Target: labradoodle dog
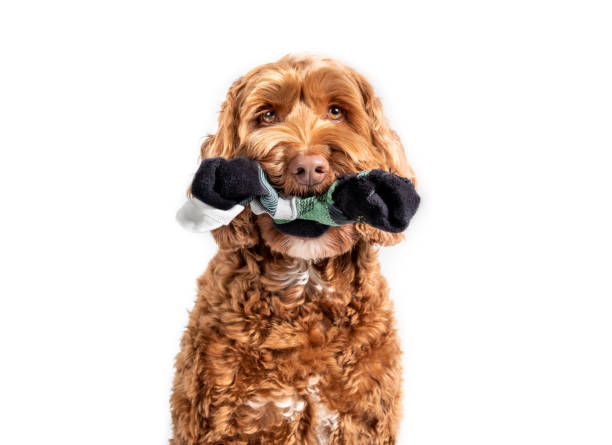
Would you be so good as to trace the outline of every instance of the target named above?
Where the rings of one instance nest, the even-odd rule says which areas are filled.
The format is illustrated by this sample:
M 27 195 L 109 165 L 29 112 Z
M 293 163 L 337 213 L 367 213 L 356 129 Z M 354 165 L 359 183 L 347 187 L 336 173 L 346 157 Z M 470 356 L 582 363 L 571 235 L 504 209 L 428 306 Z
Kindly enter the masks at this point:
M 176 371 L 171 398 L 173 445 L 221 444 L 395 444 L 400 416 L 401 353 L 386 282 L 380 273 L 376 248 L 401 242 L 402 234 L 386 232 L 360 222 L 330 227 L 314 221 L 295 221 L 280 227 L 267 213 L 256 214 L 248 207 L 229 224 L 211 232 L 220 249 L 198 281 L 198 295 L 176 359 Z M 286 56 L 277 62 L 257 67 L 232 84 L 220 113 L 218 131 L 206 139 L 201 149 L 201 158 L 221 157 L 227 159 L 242 157 L 258 161 L 275 188 L 286 195 L 305 197 L 324 193 L 339 176 L 366 170 L 380 169 L 416 181 L 397 134 L 388 125 L 381 104 L 365 77 L 335 60 L 311 56 Z

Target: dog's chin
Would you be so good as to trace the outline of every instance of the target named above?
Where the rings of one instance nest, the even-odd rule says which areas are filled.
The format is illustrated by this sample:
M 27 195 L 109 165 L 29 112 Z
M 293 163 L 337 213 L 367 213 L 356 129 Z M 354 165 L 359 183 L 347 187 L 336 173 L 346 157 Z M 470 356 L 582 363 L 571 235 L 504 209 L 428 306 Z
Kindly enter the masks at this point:
M 352 225 L 346 225 L 338 227 L 332 227 L 309 221 L 302 221 L 283 224 L 275 224 L 269 215 L 263 214 L 256 217 L 262 238 L 272 251 L 295 258 L 314 260 L 333 257 L 348 252 L 354 245 L 359 236 Z

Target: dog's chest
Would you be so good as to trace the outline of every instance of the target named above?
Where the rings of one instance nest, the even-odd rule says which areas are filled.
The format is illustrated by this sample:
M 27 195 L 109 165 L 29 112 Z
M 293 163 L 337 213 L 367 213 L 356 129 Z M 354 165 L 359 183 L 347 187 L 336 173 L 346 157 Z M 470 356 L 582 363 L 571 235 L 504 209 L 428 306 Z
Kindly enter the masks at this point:
M 304 419 L 310 421 L 310 428 L 319 445 L 324 445 L 328 444 L 332 435 L 337 432 L 339 421 L 339 416 L 338 412 L 330 408 L 321 395 L 318 375 L 313 375 L 308 379 L 306 387 L 297 388 L 286 385 L 280 385 L 271 392 L 257 395 L 247 400 L 245 404 L 262 418 L 274 419 L 272 423 L 281 422 L 298 423 Z
M 323 276 L 322 271 L 317 270 L 309 261 L 297 260 L 292 263 L 272 266 L 262 277 L 261 281 L 268 299 L 272 319 L 291 320 L 296 328 L 305 327 L 304 319 L 310 319 L 314 316 L 319 318 L 320 313 L 335 323 L 344 315 L 335 310 L 331 314 L 328 309 L 339 305 L 346 306 L 346 301 L 342 301 L 341 294 L 336 288 L 333 281 Z
M 319 444 L 327 444 L 337 429 L 340 421 L 338 411 L 333 407 L 338 404 L 339 385 L 342 366 L 337 360 L 348 340 L 348 329 L 345 325 L 347 308 L 333 284 L 323 278 L 308 262 L 296 262 L 294 266 L 268 272 L 262 281 L 270 295 L 271 318 L 261 352 L 262 367 L 266 370 L 266 381 L 272 376 L 280 376 L 273 391 L 266 391 L 251 398 L 247 403 L 252 409 L 277 411 L 289 421 L 297 420 L 308 412 L 311 425 Z

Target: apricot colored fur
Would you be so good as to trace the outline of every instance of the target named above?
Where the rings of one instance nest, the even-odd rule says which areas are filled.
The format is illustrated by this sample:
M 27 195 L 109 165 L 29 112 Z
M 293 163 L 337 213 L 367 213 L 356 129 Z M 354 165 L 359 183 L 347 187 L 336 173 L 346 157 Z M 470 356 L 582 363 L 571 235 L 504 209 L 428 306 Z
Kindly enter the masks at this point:
M 381 277 L 375 246 L 395 244 L 403 238 L 362 224 L 334 227 L 317 239 L 301 239 L 276 232 L 268 215 L 255 216 L 248 208 L 229 225 L 212 232 L 220 249 L 198 281 L 198 296 L 178 353 L 171 403 L 174 436 L 170 445 L 221 444 L 395 444 L 400 415 L 401 357 L 386 281 Z M 334 60 L 310 56 L 287 56 L 277 62 L 254 69 L 233 84 L 221 109 L 218 132 L 205 140 L 201 156 L 247 156 L 260 162 L 276 187 L 288 194 L 320 193 L 334 181 L 336 175 L 372 168 L 384 168 L 414 179 L 397 135 L 388 127 L 380 102 L 363 76 Z M 309 190 L 293 181 L 285 168 L 293 156 L 305 152 L 322 154 L 328 158 L 332 172 L 323 183 Z M 265 106 L 273 106 L 280 119 L 274 126 L 260 126 L 255 116 Z M 329 122 L 324 112 L 331 102 L 342 106 L 347 116 L 342 122 Z

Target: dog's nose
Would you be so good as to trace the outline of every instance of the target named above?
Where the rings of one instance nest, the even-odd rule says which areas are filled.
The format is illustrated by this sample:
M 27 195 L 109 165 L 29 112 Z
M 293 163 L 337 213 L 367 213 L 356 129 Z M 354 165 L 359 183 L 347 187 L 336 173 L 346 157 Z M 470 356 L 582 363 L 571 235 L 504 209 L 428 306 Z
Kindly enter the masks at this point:
M 293 158 L 289 164 L 289 172 L 300 185 L 311 186 L 321 183 L 325 178 L 329 170 L 329 164 L 326 158 L 321 155 L 306 155 L 300 154 Z

